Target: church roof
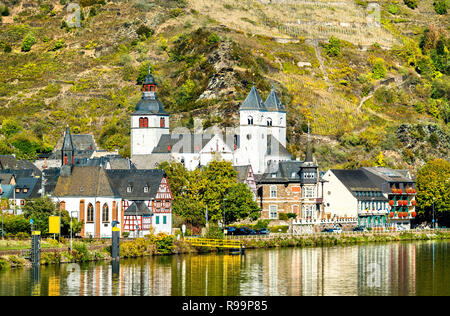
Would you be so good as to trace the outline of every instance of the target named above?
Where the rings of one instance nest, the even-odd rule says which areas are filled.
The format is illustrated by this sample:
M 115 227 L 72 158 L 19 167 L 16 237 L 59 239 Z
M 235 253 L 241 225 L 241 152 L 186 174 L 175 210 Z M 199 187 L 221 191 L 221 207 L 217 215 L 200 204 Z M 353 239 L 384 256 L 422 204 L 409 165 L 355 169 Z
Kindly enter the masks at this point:
M 255 87 L 256 86 L 253 86 L 250 92 L 245 100 L 242 104 L 240 108 L 240 110 L 252 110 L 265 111 L 267 110 L 260 96 Z
M 172 138 L 173 135 L 167 134 L 161 135 L 161 137 L 157 145 L 153 150 L 152 153 L 168 153 L 172 152 L 183 153 L 197 153 L 201 151 L 208 143 L 212 139 L 214 135 L 200 134 L 197 135 L 193 134 L 183 134 L 176 138 Z
M 70 151 L 74 150 L 74 145 L 73 147 L 72 139 L 70 131 L 69 126 L 67 125 L 65 134 L 62 147 L 62 150 L 66 150 Z
M 285 112 L 287 111 L 285 109 L 278 97 L 274 89 L 272 89 L 267 99 L 264 103 L 268 111 Z
M 137 104 L 135 108 L 135 112 L 132 114 L 139 115 L 148 114 L 153 115 L 151 114 L 164 115 L 169 115 L 165 111 L 163 105 L 158 99 L 156 92 L 152 92 L 144 91 L 141 99 Z

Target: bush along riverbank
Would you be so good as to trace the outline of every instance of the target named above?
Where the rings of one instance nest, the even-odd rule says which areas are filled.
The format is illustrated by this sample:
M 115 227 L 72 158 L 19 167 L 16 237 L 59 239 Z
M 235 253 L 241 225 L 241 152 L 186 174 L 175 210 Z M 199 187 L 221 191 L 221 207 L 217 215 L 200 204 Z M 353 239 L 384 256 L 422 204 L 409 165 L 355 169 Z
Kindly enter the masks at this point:
M 312 247 L 361 244 L 364 243 L 377 243 L 401 241 L 438 240 L 450 239 L 450 231 L 429 231 L 427 232 L 409 232 L 382 234 L 370 233 L 370 232 L 359 235 L 347 235 L 343 234 L 302 236 L 273 236 L 269 238 L 242 238 L 245 244 L 247 249 L 257 249 L 283 247 Z M 223 251 L 222 249 L 207 247 L 192 247 L 187 240 L 177 240 L 174 236 L 161 233 L 157 235 L 150 235 L 143 238 L 139 238 L 132 240 L 122 241 L 120 247 L 120 258 L 133 258 L 158 255 L 189 254 L 215 252 Z M 90 244 L 93 242 L 87 241 L 78 241 L 73 243 L 73 251 L 45 252 L 41 253 L 41 265 L 107 260 L 111 260 L 111 246 L 107 244 L 96 245 L 94 250 Z M 19 267 L 31 267 L 30 261 L 16 255 L 8 255 L 0 257 L 0 270 Z

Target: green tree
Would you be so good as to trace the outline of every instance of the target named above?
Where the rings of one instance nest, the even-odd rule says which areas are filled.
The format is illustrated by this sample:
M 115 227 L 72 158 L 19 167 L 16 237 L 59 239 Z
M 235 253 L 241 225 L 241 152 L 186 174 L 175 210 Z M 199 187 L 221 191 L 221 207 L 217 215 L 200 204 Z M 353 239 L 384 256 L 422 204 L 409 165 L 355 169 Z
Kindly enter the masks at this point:
M 329 43 L 325 45 L 327 55 L 332 57 L 337 56 L 339 56 L 341 52 L 341 43 L 339 39 L 333 36 L 331 36 L 329 40 Z
M 432 218 L 433 202 L 434 201 L 435 218 L 437 219 L 441 225 L 449 226 L 450 220 L 450 162 L 443 159 L 436 159 L 426 163 L 419 171 L 416 178 L 417 194 L 417 208 L 420 219 L 430 222 Z
M 25 219 L 33 219 L 34 223 L 34 229 L 41 231 L 41 234 L 48 234 L 49 224 L 49 216 L 55 215 L 59 215 L 59 209 L 55 203 L 48 197 L 42 197 L 37 199 L 27 200 L 25 204 L 22 208 Z
M 21 48 L 22 52 L 26 52 L 30 51 L 32 46 L 36 43 L 36 39 L 33 34 L 29 33 L 25 36 L 25 37 L 22 42 Z
M 253 200 L 253 194 L 245 183 L 234 183 L 228 191 L 224 205 L 225 211 L 225 220 L 227 224 L 239 220 L 248 218 L 252 220 L 257 220 L 260 216 L 260 209 L 256 201 Z
M 443 15 L 447 13 L 447 10 L 450 6 L 450 1 L 448 0 L 436 0 L 438 1 L 434 1 L 433 5 L 436 13 Z
M 8 119 L 5 119 L 2 123 L 2 127 L 1 132 L 8 137 L 14 135 L 18 133 L 22 130 L 22 126 L 15 120 L 12 118 Z

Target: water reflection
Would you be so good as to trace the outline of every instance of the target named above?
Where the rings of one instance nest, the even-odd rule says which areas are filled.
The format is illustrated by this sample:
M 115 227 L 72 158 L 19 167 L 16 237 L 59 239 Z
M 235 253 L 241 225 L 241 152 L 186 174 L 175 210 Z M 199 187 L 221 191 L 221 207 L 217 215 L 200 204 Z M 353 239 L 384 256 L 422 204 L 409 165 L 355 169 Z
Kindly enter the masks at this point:
M 329 295 L 450 295 L 450 277 L 449 242 L 420 242 L 416 243 L 397 243 L 321 248 L 292 248 L 265 250 L 248 250 L 245 256 L 224 254 L 192 255 L 169 256 L 128 260 L 110 263 L 71 264 L 33 269 L 13 269 L 0 272 L 0 295 L 49 295 L 100 296 L 105 295 L 176 296 L 236 296 L 266 295 L 271 296 Z

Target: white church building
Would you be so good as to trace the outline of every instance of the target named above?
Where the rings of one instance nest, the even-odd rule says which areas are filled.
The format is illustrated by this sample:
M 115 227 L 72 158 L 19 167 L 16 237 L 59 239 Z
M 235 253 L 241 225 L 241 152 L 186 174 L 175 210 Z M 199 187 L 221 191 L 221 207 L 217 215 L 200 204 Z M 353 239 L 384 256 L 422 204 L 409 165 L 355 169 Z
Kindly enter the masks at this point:
M 187 129 L 181 132 L 175 131 L 169 132 L 169 117 L 157 95 L 157 84 L 150 72 L 144 80 L 142 87 L 143 95 L 131 117 L 131 159 L 138 169 L 146 169 L 155 168 L 160 162 L 173 160 L 178 161 L 189 170 L 204 166 L 213 160 L 222 160 L 231 161 L 234 166 L 251 165 L 255 174 L 263 174 L 272 166 L 277 166 L 280 161 L 291 160 L 291 155 L 286 148 L 286 111 L 279 99 L 274 89 L 272 89 L 265 103 L 254 86 L 240 108 L 240 120 L 239 127 L 233 129 L 233 133 L 228 133 L 224 136 L 220 131 L 204 131 L 200 133 L 191 134 Z

